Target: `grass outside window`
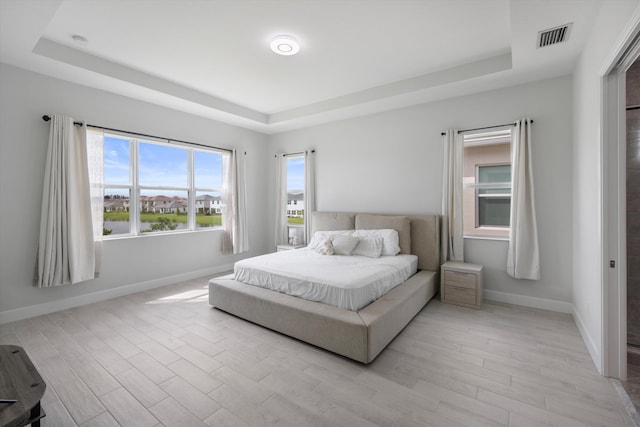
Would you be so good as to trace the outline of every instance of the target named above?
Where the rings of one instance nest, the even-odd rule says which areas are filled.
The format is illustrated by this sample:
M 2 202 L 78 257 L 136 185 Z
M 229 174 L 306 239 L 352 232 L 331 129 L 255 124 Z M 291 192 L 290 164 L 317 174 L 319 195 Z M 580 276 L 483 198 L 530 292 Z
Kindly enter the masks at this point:
M 140 213 L 140 221 L 146 223 L 151 223 L 158 222 L 160 218 L 165 218 L 173 222 L 174 221 L 178 223 L 187 223 L 188 219 L 187 214 L 165 213 L 167 214 L 157 213 Z M 196 224 L 202 227 L 222 226 L 222 218 L 221 214 L 212 214 L 208 215 L 204 214 L 196 214 Z M 104 220 L 117 221 L 129 221 L 129 212 L 104 212 Z

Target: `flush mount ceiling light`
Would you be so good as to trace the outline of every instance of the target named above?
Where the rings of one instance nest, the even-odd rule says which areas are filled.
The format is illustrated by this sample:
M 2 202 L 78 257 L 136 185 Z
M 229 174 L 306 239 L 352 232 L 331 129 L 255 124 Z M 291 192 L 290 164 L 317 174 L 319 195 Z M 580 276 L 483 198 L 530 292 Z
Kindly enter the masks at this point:
M 276 53 L 281 55 L 288 56 L 294 55 L 299 52 L 300 46 L 296 39 L 290 36 L 286 35 L 280 35 L 273 38 L 270 45 L 271 49 Z

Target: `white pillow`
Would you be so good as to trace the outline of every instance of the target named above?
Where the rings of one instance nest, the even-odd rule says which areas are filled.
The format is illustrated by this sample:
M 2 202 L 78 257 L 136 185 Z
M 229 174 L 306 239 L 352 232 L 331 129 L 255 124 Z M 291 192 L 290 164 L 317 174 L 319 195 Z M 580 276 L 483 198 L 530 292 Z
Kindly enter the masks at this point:
M 369 257 L 373 258 L 377 258 L 381 256 L 383 248 L 383 238 L 379 237 L 367 237 L 363 238 L 360 238 L 358 243 L 351 255 L 357 255 Z
M 354 231 L 353 236 L 361 238 L 366 237 L 379 237 L 383 239 L 383 246 L 382 255 L 389 256 L 396 256 L 400 251 L 398 232 L 394 229 L 360 229 Z
M 355 230 L 334 230 L 332 231 L 316 231 L 313 236 L 307 247 L 310 249 L 315 250 L 321 247 L 326 239 L 332 237 L 336 235 L 340 235 L 351 236 Z
M 334 251 L 333 242 L 332 244 L 333 237 L 328 237 L 330 238 L 325 238 L 322 242 L 317 248 L 311 250 L 322 255 L 327 255 L 329 256 L 334 255 Z
M 332 243 L 335 255 L 345 255 L 350 256 L 357 245 L 360 239 L 356 237 L 352 237 L 338 234 L 332 237 Z

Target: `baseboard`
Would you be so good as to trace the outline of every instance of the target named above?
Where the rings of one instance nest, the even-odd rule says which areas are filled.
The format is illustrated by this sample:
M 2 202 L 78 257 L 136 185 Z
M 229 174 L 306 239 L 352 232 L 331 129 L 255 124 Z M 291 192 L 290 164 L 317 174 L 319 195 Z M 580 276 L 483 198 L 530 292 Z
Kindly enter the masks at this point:
M 572 312 L 573 317 L 576 324 L 584 342 L 598 372 L 602 375 L 603 369 L 600 353 L 592 338 L 587 329 L 582 319 L 578 313 L 575 309 Z
M 0 324 L 7 323 L 38 316 L 110 299 L 164 286 L 209 275 L 219 274 L 233 269 L 233 264 L 228 264 L 165 277 L 104 290 L 78 296 L 20 308 L 6 311 L 0 312 Z
M 541 298 L 521 295 L 489 290 L 484 290 L 483 295 L 486 300 L 523 306 L 528 307 L 542 309 L 557 312 L 567 313 L 569 314 L 573 313 L 573 306 L 571 303 L 560 301 Z

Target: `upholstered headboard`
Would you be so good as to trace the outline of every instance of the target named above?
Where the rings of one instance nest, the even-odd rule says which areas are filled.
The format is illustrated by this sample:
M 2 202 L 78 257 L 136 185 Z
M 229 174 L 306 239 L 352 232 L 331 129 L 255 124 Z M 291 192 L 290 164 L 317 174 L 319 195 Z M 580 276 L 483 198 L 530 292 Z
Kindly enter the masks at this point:
M 440 271 L 440 216 L 428 214 L 416 215 L 392 215 L 356 213 L 322 212 L 313 212 L 311 218 L 311 231 L 347 230 L 354 229 L 384 229 L 389 228 L 398 230 L 401 253 L 410 253 L 418 256 L 418 268 L 422 270 Z

